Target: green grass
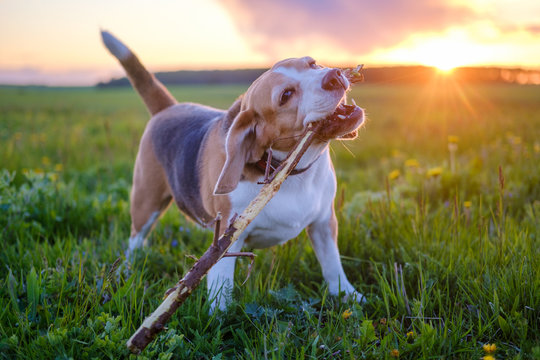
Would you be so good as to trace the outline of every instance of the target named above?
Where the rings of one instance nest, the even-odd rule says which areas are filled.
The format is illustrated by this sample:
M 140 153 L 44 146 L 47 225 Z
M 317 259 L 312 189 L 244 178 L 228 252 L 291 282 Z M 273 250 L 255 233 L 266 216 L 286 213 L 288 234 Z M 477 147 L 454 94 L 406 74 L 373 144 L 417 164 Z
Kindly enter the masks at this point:
M 496 343 L 496 359 L 540 359 L 540 87 L 500 85 L 486 86 L 459 86 L 441 78 L 426 86 L 360 85 L 351 94 L 366 109 L 369 119 L 356 141 L 331 145 L 339 182 L 337 206 L 340 225 L 339 244 L 345 270 L 353 284 L 368 297 L 366 305 L 343 304 L 327 294 L 317 260 L 304 234 L 280 247 L 258 251 L 253 272 L 244 286 L 249 260 L 238 260 L 234 304 L 226 314 L 209 316 L 205 288 L 200 287 L 175 315 L 166 330 L 142 353 L 142 357 L 166 359 L 213 358 L 279 359 L 294 358 L 390 359 L 395 348 L 401 359 L 482 359 L 484 343 Z M 0 359 L 128 358 L 125 342 L 148 314 L 158 306 L 164 293 L 194 263 L 186 254 L 201 255 L 210 244 L 212 235 L 185 221 L 176 209 L 169 210 L 151 236 L 151 247 L 138 253 L 129 279 L 114 270 L 116 260 L 123 254 L 130 231 L 128 194 L 133 163 L 141 133 L 148 118 L 145 108 L 131 89 L 34 89 L 0 88 L 0 228 Z M 177 98 L 226 108 L 244 87 L 172 87 Z M 457 149 L 450 158 L 448 136 L 458 136 Z

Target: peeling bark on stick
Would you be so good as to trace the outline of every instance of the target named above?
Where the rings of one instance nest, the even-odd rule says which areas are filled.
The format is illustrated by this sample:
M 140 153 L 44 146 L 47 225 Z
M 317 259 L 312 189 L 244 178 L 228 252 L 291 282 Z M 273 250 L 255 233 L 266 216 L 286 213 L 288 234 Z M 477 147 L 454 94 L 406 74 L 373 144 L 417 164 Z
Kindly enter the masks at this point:
M 171 289 L 167 291 L 165 300 L 160 305 L 151 315 L 146 318 L 139 328 L 128 341 L 126 345 L 132 353 L 138 354 L 153 340 L 158 333 L 162 331 L 174 312 L 189 296 L 199 284 L 210 268 L 218 262 L 249 224 L 253 220 L 276 193 L 285 179 L 297 164 L 315 137 L 315 132 L 309 128 L 299 142 L 273 174 L 270 182 L 264 185 L 258 195 L 252 201 L 240 216 L 236 217 L 223 234 L 201 257 L 184 277 Z

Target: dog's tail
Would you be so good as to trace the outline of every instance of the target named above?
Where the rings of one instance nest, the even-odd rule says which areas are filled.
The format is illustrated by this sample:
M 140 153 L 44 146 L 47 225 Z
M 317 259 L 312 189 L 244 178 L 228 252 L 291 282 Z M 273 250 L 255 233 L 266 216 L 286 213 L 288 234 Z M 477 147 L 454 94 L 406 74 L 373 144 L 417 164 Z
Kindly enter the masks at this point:
M 141 97 L 146 105 L 150 113 L 153 115 L 177 103 L 175 99 L 159 80 L 145 68 L 134 53 L 124 44 L 110 33 L 106 31 L 101 31 L 102 40 L 104 44 L 113 56 L 117 58 L 125 70 L 130 81 Z

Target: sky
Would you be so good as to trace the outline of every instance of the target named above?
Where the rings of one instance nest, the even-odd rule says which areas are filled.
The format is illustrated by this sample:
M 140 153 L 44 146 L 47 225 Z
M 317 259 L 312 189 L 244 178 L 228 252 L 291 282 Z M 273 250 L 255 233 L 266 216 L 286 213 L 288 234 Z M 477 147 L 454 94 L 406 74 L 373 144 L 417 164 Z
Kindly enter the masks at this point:
M 79 85 L 89 85 L 123 75 L 120 67 L 103 47 L 99 34 L 100 29 L 109 30 L 128 45 L 150 70 L 264 68 L 283 58 L 310 55 L 323 65 L 341 66 L 362 63 L 371 67 L 385 65 L 427 65 L 447 69 L 457 66 L 495 66 L 540 69 L 540 0 L 245 0 L 0 0 L 0 84 Z

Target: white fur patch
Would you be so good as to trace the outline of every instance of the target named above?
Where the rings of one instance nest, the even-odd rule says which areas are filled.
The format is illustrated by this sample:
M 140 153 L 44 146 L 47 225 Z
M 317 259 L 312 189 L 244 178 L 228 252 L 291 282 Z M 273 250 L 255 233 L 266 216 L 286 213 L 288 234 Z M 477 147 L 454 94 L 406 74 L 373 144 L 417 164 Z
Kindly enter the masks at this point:
M 365 298 L 358 292 L 348 280 L 342 266 L 338 248 L 330 227 L 332 204 L 336 190 L 336 179 L 332 167 L 327 146 L 320 155 L 321 149 L 314 149 L 305 154 L 309 160 L 316 159 L 312 166 L 304 173 L 288 177 L 276 194 L 247 228 L 242 235 L 242 240 L 248 248 L 264 248 L 284 243 L 297 236 L 305 228 L 309 226 L 309 232 L 312 244 L 331 294 L 336 295 L 344 291 L 344 300 L 350 298 L 362 303 Z M 234 191 L 230 194 L 232 209 L 231 213 L 241 213 L 248 204 L 257 194 L 262 186 L 252 182 L 242 181 Z M 214 277 L 212 287 L 217 288 L 221 285 L 225 287 L 233 277 L 234 269 L 234 261 L 219 269 L 220 275 L 227 281 Z M 230 293 L 224 292 L 224 300 L 228 299 Z M 215 291 L 210 293 L 215 296 Z M 221 302 L 218 307 L 223 307 Z
M 281 66 L 273 70 L 274 72 L 279 73 L 297 81 L 300 82 L 307 80 L 309 78 L 315 77 L 321 79 L 321 81 L 328 71 L 332 70 L 332 68 L 328 68 L 306 69 L 300 72 L 297 68 Z M 349 88 L 350 83 L 346 77 L 342 76 L 345 81 L 345 83 Z M 314 72 L 319 72 L 319 74 L 315 75 Z
M 125 253 L 126 259 L 130 259 L 134 251 L 139 248 L 142 247 L 145 242 L 147 236 L 151 230 L 154 224 L 158 219 L 160 215 L 160 211 L 157 211 L 152 213 L 149 219 L 137 234 L 129 239 L 129 244 L 128 248 Z
M 321 217 L 323 213 L 330 211 L 332 202 L 336 189 L 336 180 L 331 168 L 328 148 L 305 173 L 288 177 L 274 197 L 269 202 L 247 228 L 244 233 L 246 237 L 245 243 L 248 247 L 257 248 L 264 248 L 283 243 L 297 236 L 306 227 Z M 236 189 L 230 194 L 232 209 L 231 213 L 241 213 L 258 193 L 262 185 L 247 181 L 241 181 Z
M 313 75 L 312 71 L 316 71 L 316 69 L 307 69 L 299 72 L 297 68 L 281 66 L 273 70 L 273 72 L 282 74 L 283 75 L 295 80 L 299 82 L 301 82 L 306 79 L 313 76 Z
M 325 75 L 333 69 L 329 68 L 323 68 L 299 70 L 292 67 L 280 66 L 273 70 L 273 72 L 283 75 L 296 82 L 301 89 L 301 98 L 298 104 L 298 113 L 305 127 L 310 123 L 318 121 L 325 118 L 333 113 L 338 104 L 345 99 L 345 93 L 339 95 L 335 92 L 330 92 L 322 89 L 322 82 Z M 348 88 L 349 85 L 348 80 L 344 78 Z
M 104 44 L 111 53 L 113 55 L 118 59 L 122 60 L 126 59 L 133 54 L 130 49 L 126 46 L 119 40 L 117 38 L 107 31 L 103 30 L 101 33 L 102 39 Z

